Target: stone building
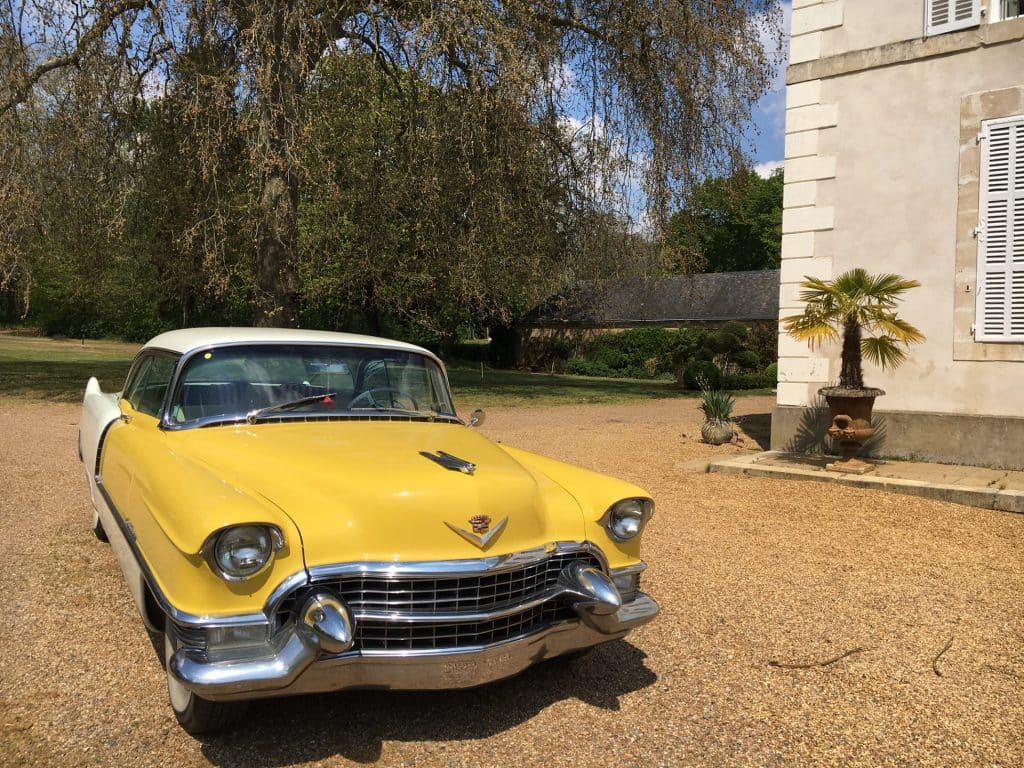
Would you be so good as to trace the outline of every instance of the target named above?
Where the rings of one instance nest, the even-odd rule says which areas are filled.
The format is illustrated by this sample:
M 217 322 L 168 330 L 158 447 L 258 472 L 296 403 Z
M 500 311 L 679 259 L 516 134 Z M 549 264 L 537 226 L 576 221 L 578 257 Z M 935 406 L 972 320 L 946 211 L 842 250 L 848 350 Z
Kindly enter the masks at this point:
M 877 454 L 1024 469 L 1024 0 L 794 0 L 787 86 L 784 201 L 780 316 L 800 312 L 799 283 L 805 274 L 827 279 L 859 265 L 873 272 L 894 272 L 921 282 L 901 306 L 900 313 L 928 337 L 898 370 L 884 373 L 865 362 L 865 382 L 888 392 L 876 404 L 886 436 L 875 448 Z M 780 339 L 779 385 L 772 437 L 772 448 L 790 448 L 816 401 L 818 388 L 839 378 L 838 346 L 812 349 L 783 335 Z

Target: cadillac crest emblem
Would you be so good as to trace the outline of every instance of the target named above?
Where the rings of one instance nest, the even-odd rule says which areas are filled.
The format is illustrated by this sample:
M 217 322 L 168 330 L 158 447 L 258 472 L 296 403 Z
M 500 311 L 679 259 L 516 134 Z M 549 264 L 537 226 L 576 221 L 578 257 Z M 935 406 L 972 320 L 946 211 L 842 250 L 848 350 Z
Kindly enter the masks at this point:
M 451 530 L 482 549 L 486 549 L 490 544 L 501 533 L 508 521 L 508 516 L 502 518 L 492 525 L 492 519 L 487 515 L 475 515 L 468 520 L 472 531 L 463 529 L 458 526 L 446 521 L 445 523 Z

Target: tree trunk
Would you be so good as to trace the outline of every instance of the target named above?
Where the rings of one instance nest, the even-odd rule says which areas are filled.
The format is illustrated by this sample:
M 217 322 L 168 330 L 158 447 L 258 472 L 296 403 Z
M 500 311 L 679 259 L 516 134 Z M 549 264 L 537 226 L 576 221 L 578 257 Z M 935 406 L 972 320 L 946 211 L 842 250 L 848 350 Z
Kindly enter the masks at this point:
M 863 388 L 861 345 L 861 328 L 855 316 L 850 314 L 846 319 L 844 327 L 842 352 L 841 357 L 842 365 L 840 377 L 840 386 L 846 388 Z
M 273 171 L 263 179 L 258 211 L 256 277 L 258 295 L 256 325 L 270 327 L 294 327 L 298 320 L 298 277 L 296 268 L 298 183 L 296 179 L 285 171 Z
M 297 268 L 297 223 L 299 191 L 299 165 L 294 155 L 303 79 L 303 69 L 299 41 L 300 14 L 288 3 L 274 2 L 263 17 L 254 22 L 265 38 L 255 49 L 258 64 L 256 86 L 264 94 L 259 101 L 259 131 L 262 138 L 254 159 L 260 182 L 256 230 L 257 251 L 256 255 L 257 325 L 290 327 L 297 325 L 299 288 Z

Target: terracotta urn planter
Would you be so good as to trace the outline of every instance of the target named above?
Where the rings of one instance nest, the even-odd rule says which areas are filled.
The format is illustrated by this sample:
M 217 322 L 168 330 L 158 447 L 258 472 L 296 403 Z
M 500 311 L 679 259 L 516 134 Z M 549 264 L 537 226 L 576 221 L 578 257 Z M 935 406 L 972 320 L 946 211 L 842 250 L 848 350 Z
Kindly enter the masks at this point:
M 871 423 L 872 408 L 875 398 L 885 394 L 883 390 L 869 387 L 851 388 L 832 386 L 819 389 L 820 394 L 825 397 L 830 410 L 831 424 L 827 431 L 830 437 L 839 443 L 842 451 L 842 458 L 825 466 L 826 470 L 859 474 L 863 474 L 874 470 L 874 466 L 857 458 L 857 454 L 865 442 L 874 434 L 875 430 Z

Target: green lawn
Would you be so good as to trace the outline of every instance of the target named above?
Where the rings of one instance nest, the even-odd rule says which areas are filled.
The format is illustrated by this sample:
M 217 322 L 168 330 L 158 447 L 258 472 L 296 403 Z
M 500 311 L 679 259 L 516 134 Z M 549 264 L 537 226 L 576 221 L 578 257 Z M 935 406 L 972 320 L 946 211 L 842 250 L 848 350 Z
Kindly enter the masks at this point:
M 104 390 L 116 391 L 123 385 L 128 369 L 139 345 L 107 341 L 74 341 L 15 335 L 7 332 L 0 332 L 0 394 L 22 396 L 60 401 L 79 401 L 82 397 L 89 376 L 97 376 Z
M 550 374 L 533 374 L 516 371 L 484 369 L 483 376 L 478 368 L 449 368 L 449 376 L 455 401 L 460 412 L 467 412 L 477 408 L 558 405 L 588 403 L 610 403 L 631 400 L 681 397 L 695 394 L 682 391 L 674 382 L 647 380 L 598 378 Z
M 116 391 L 122 386 L 129 366 L 140 345 L 108 341 L 92 341 L 58 340 L 0 332 L 0 395 L 10 395 L 69 402 L 80 400 L 88 377 L 96 375 L 105 391 Z M 672 382 L 647 380 L 611 379 L 529 373 L 485 368 L 482 375 L 479 367 L 453 367 L 449 372 L 454 397 L 460 412 L 467 413 L 475 408 L 561 405 L 585 403 L 610 403 L 630 400 L 668 398 L 694 395 L 682 391 Z M 769 390 L 755 390 L 744 394 L 767 394 Z

